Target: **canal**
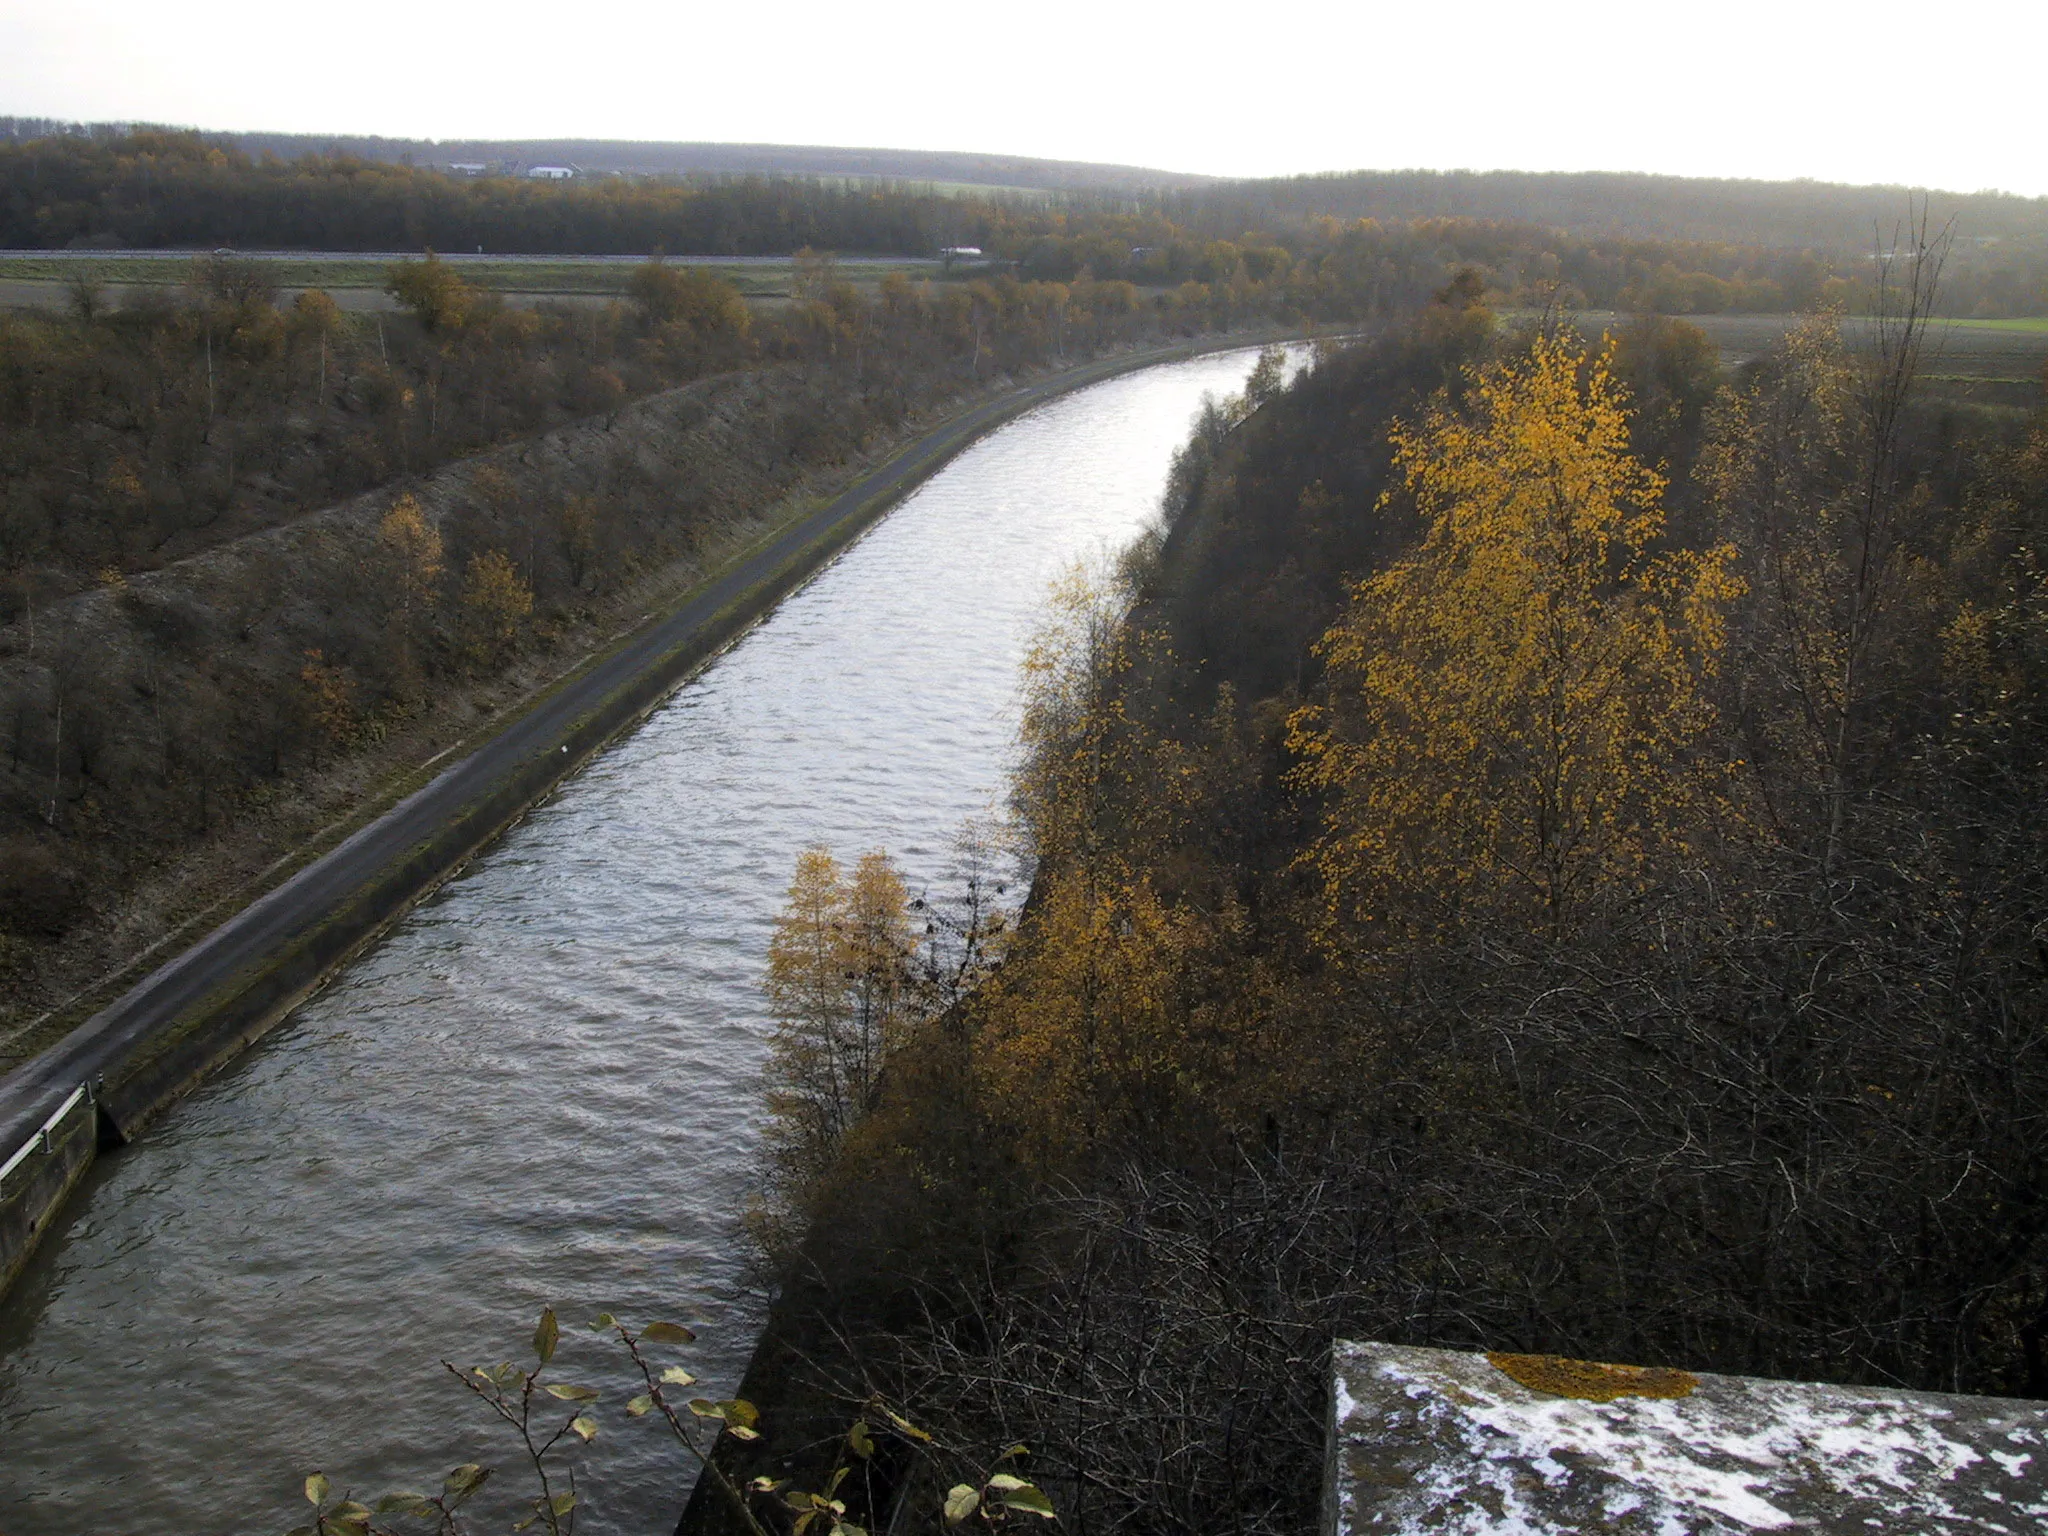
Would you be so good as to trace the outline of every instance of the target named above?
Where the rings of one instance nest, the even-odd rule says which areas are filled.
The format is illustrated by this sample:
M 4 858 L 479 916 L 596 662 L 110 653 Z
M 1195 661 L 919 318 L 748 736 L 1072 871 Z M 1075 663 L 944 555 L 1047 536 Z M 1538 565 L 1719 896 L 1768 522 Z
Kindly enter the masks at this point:
M 1203 394 L 1238 389 L 1252 358 L 1241 351 L 1153 368 L 1061 397 L 975 445 L 226 1071 L 195 1091 L 137 1144 L 103 1161 L 0 1314 L 0 1530 L 11 1536 L 187 1536 L 280 1531 L 307 1518 L 299 1481 L 316 1467 L 361 1494 L 427 1486 L 464 1460 L 508 1465 L 509 1446 L 439 1366 L 520 1358 L 544 1302 L 576 1322 L 602 1311 L 687 1322 L 701 1334 L 688 1363 L 716 1396 L 738 1381 L 764 1309 L 739 1222 L 760 1182 L 760 1076 L 769 1026 L 758 991 L 767 936 L 800 849 L 822 842 L 846 857 L 885 846 L 917 887 L 942 882 L 962 822 L 998 808 L 1014 743 L 1019 662 L 1050 580 L 1072 559 L 1124 543 L 1150 513 Z M 588 1535 L 666 1532 L 689 1487 L 677 1454 L 650 1422 L 626 1419 L 617 1362 L 581 1329 L 565 1329 L 563 1368 L 607 1390 L 598 1440 L 576 1457 Z

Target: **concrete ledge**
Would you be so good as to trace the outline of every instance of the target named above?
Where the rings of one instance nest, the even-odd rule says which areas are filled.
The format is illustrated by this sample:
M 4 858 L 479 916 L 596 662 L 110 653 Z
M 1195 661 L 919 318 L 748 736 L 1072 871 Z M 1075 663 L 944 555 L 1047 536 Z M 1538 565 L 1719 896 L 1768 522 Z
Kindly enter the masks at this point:
M 1333 1351 L 1332 1414 L 1325 1496 L 1324 1536 L 1498 1536 L 1597 1531 L 1618 1536 L 1701 1536 L 1768 1531 L 2028 1536 L 2048 1528 L 2048 1404 L 1599 1365 L 1542 1357 L 1476 1354 L 1339 1341 Z
M 86 1084 L 80 1085 L 59 1104 L 33 1135 L 9 1151 L 0 1169 L 0 1293 L 11 1286 L 25 1265 L 44 1229 L 94 1161 L 99 1141 L 99 1119 L 94 1098 Z

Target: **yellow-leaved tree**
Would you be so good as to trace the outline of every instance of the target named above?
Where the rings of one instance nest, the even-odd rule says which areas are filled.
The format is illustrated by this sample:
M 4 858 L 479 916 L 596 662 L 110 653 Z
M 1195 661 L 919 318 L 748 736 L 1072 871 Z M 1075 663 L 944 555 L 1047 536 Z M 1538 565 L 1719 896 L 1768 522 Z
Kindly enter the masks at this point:
M 1204 915 L 1163 896 L 1153 876 L 1176 855 L 1174 833 L 1196 787 L 1187 753 L 1132 709 L 1133 686 L 1157 641 L 1131 623 L 1129 586 L 1113 572 L 1076 565 L 1057 580 L 1024 664 L 1023 758 L 1015 777 L 1014 806 L 1034 871 L 1033 920 L 977 1002 L 976 1073 L 989 1103 L 1028 1154 L 1052 1163 L 1103 1140 L 1155 1128 L 1172 1115 L 1185 1085 L 1201 1074 L 1188 1034 L 1186 994 L 1195 989 L 1193 958 L 1236 913 Z
M 448 264 L 443 262 L 430 250 L 423 261 L 403 260 L 387 268 L 386 291 L 414 313 L 426 331 L 458 331 L 470 318 L 482 296 Z
M 395 610 L 387 634 L 393 648 L 401 698 L 414 695 L 417 684 L 414 649 L 419 632 L 428 625 L 438 596 L 443 567 L 444 544 L 439 533 L 412 492 L 402 492 L 381 519 L 378 532 L 380 574 L 394 601 Z
M 1106 1140 L 1162 1133 L 1202 1066 L 1200 1043 L 1190 1038 L 1189 992 L 1197 987 L 1197 960 L 1211 937 L 1211 923 L 1162 901 L 1147 881 L 1117 858 L 1101 858 L 1098 867 L 1040 868 L 1029 946 L 982 991 L 975 1068 L 992 1113 L 1009 1126 L 1022 1153 L 1049 1165 Z
M 1883 805 L 1895 763 L 1900 701 L 1925 695 L 1954 598 L 1937 553 L 1952 534 L 1927 477 L 1908 473 L 1907 422 L 1947 239 L 1929 240 L 1923 225 L 1909 246 L 1879 261 L 1874 306 L 1862 345 L 1845 346 L 1837 316 L 1821 315 L 1799 325 L 1762 359 L 1745 387 L 1725 392 L 1710 417 L 1698 476 L 1741 541 L 1755 596 L 1736 639 L 1743 656 L 1749 753 L 1778 834 L 1831 872 L 1855 843 L 1860 811 Z
M 500 666 L 518 645 L 522 630 L 533 609 L 533 595 L 510 558 L 495 548 L 471 557 L 462 592 L 461 603 L 464 649 L 472 666 L 482 671 Z
M 1094 868 L 1108 850 L 1140 861 L 1157 851 L 1192 790 L 1188 755 L 1131 705 L 1144 675 L 1158 666 L 1163 639 L 1131 622 L 1130 572 L 1078 562 L 1054 580 L 1043 617 L 1023 660 L 1022 759 L 1014 775 L 1013 802 L 1026 852 L 1036 864 Z
M 443 541 L 433 524 L 428 521 L 418 499 L 410 492 L 401 492 L 384 515 L 379 524 L 379 540 L 388 569 L 389 580 L 396 597 L 401 627 L 410 627 L 415 615 L 428 607 L 435 599 L 438 580 L 442 573 Z
M 876 1106 L 884 1061 L 916 1020 L 915 949 L 904 883 L 887 855 L 878 851 L 862 856 L 849 877 L 828 851 L 813 847 L 800 855 L 788 898 L 770 939 L 765 989 L 776 1020 L 769 1070 L 770 1139 L 780 1200 L 789 1204 L 824 1170 L 848 1130 Z
M 1333 930 L 1378 932 L 1389 942 L 1446 930 L 1484 911 L 1557 932 L 1597 898 L 1637 888 L 1660 855 L 1679 850 L 1727 776 L 1705 740 L 1714 715 L 1705 688 L 1725 640 L 1724 610 L 1740 592 L 1732 548 L 1660 552 L 1662 479 L 1629 454 L 1625 400 L 1603 351 L 1591 357 L 1567 339 L 1538 338 L 1526 354 L 1481 369 L 1463 414 L 1438 403 L 1418 426 L 1395 429 L 1396 463 L 1426 528 L 1414 555 L 1358 584 L 1345 614 L 1320 642 L 1327 696 L 1290 722 L 1299 784 L 1326 795 L 1327 824 L 1308 856 L 1321 875 Z

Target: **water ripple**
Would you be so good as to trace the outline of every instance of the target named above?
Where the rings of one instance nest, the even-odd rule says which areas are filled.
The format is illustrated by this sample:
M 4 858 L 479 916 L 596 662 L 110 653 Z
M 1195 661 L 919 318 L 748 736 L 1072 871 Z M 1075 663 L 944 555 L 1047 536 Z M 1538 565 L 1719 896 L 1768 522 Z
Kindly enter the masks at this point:
M 597 760 L 233 1067 L 190 1096 L 143 1142 L 101 1165 L 61 1240 L 50 1243 L 0 1319 L 0 1524 L 15 1536 L 276 1532 L 304 1517 L 296 1484 L 313 1467 L 363 1492 L 428 1483 L 458 1461 L 503 1459 L 435 1362 L 515 1355 L 544 1300 L 579 1320 L 601 1309 L 703 1323 L 694 1369 L 722 1393 L 737 1380 L 761 1316 L 734 1224 L 753 1190 L 767 1024 L 756 989 L 768 932 L 799 849 L 821 841 L 848 855 L 886 845 L 916 884 L 940 876 L 954 829 L 999 796 L 1013 741 L 1017 664 L 1049 580 L 1074 555 L 1123 542 L 1151 509 L 1201 394 L 1237 387 L 1249 360 L 1236 353 L 1118 379 L 1039 409 L 972 448 L 613 750 Z M 665 1531 L 688 1484 L 653 1429 L 611 1408 L 583 1466 L 590 1533 Z M 611 1364 L 565 1334 L 564 1363 Z

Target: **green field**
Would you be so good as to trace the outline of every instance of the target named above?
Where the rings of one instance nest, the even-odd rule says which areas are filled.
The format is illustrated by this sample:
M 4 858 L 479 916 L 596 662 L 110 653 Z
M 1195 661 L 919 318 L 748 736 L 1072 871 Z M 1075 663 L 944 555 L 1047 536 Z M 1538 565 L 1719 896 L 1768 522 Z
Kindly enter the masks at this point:
M 2001 320 L 1937 320 L 1930 325 L 1923 379 L 1944 385 L 2015 386 L 2006 392 L 2015 400 L 2038 398 L 2044 366 L 2048 366 L 2048 317 Z M 1802 318 L 1793 314 L 1715 314 L 1678 317 L 1704 331 L 1720 350 L 1723 365 L 1735 366 L 1762 355 Z M 1628 324 L 1629 315 L 1594 310 L 1574 317 L 1582 330 L 1592 335 Z M 1853 316 L 1844 321 L 1845 336 L 1853 342 L 1868 334 L 1869 319 Z
M 2003 319 L 1964 319 L 1947 322 L 1952 325 L 1961 328 L 2033 335 L 2048 335 L 2048 317 L 2030 317 Z

